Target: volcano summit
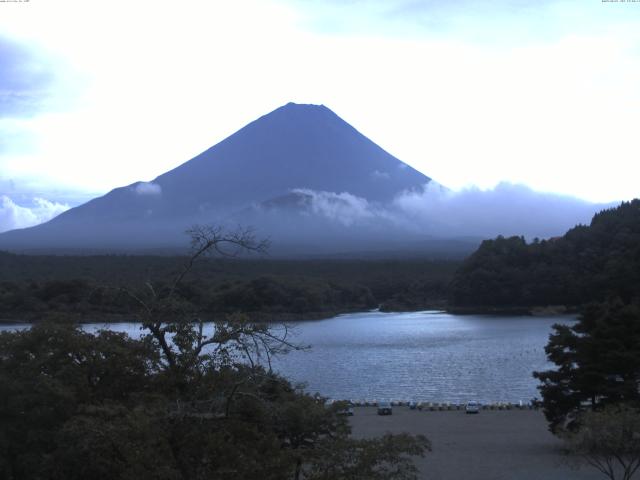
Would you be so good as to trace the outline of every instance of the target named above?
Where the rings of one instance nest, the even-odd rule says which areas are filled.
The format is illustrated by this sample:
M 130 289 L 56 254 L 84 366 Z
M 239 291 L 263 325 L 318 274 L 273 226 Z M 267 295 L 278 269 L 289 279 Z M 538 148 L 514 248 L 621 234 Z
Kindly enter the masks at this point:
M 134 249 L 179 247 L 185 245 L 184 230 L 195 223 L 238 225 L 255 225 L 258 235 L 271 236 L 275 246 L 311 243 L 310 249 L 327 244 L 329 232 L 334 243 L 340 239 L 355 245 L 370 237 L 370 229 L 381 229 L 380 219 L 372 219 L 367 225 L 340 216 L 350 214 L 352 207 L 386 205 L 403 192 L 420 191 L 432 180 L 389 154 L 323 105 L 310 105 L 289 103 L 256 120 L 194 158 L 148 182 L 139 182 L 115 189 L 103 196 L 71 209 L 44 224 L 0 234 L 0 248 L 23 251 L 55 249 Z M 365 251 L 369 245 L 359 246 Z

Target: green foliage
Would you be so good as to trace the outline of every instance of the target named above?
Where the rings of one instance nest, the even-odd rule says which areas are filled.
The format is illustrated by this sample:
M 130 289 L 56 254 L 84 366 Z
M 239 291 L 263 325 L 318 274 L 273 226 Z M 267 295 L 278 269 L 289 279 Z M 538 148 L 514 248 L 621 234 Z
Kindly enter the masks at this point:
M 121 404 L 105 403 L 103 404 L 82 406 L 56 433 L 56 447 L 51 456 L 51 467 L 56 470 L 52 477 L 79 480 L 89 478 L 103 480 L 118 478 L 135 480 L 144 478 L 167 479 L 177 479 L 181 478 L 173 460 L 173 453 L 163 428 L 170 428 L 169 422 L 161 422 L 159 412 L 150 413 L 148 404 L 144 407 L 136 406 L 132 409 L 126 408 Z
M 375 300 L 368 288 L 357 285 L 346 286 L 313 278 L 261 276 L 248 281 L 239 281 L 230 286 L 219 289 L 213 289 L 208 301 L 208 310 L 215 313 L 239 311 L 253 313 L 257 312 L 274 314 L 281 313 L 290 313 L 303 314 L 307 312 L 314 312 L 369 309 L 376 306 Z
M 640 383 L 640 306 L 616 300 L 603 304 L 594 304 L 585 309 L 578 323 L 572 326 L 556 325 L 545 350 L 550 361 L 557 366 L 556 370 L 534 372 L 534 376 L 543 383 L 539 388 L 543 398 L 544 411 L 552 431 L 556 432 L 565 427 L 574 428 L 579 424 L 580 415 L 585 407 L 597 409 L 604 406 L 623 403 L 640 405 L 640 394 L 638 390 Z
M 640 466 L 640 414 L 638 409 L 623 404 L 621 405 L 609 406 L 600 411 L 589 411 L 582 414 L 580 420 L 580 428 L 573 432 L 564 432 L 562 436 L 568 451 L 599 471 L 610 480 L 630 480 L 634 475 Z
M 241 311 L 256 320 L 319 318 L 344 312 L 368 310 L 380 305 L 383 310 L 414 310 L 443 306 L 447 296 L 447 287 L 459 263 L 423 259 L 409 260 L 290 260 L 206 258 L 194 265 L 189 278 L 179 284 L 181 296 L 198 305 L 201 311 L 210 318 Z M 0 252 L 0 319 L 37 321 L 58 315 L 80 321 L 98 321 L 128 318 L 136 302 L 122 293 L 122 289 L 134 289 L 151 278 L 171 278 L 180 270 L 183 257 L 106 255 L 102 256 L 36 256 L 16 255 Z M 158 282 L 153 287 L 160 289 L 169 287 Z
M 150 387 L 152 370 L 157 360 L 156 354 L 143 343 L 131 340 L 122 333 L 102 332 L 95 336 L 83 332 L 69 325 L 43 324 L 22 332 L 0 334 L 0 440 L 3 462 L 7 467 L 7 478 L 48 478 L 46 472 L 51 468 L 52 456 L 59 431 L 71 420 L 82 405 L 112 401 L 130 406 L 134 392 L 143 392 Z
M 229 242 L 232 247 L 257 249 L 250 235 L 226 235 L 220 230 L 193 230 L 194 252 L 172 282 L 147 282 L 143 288 L 127 288 L 120 290 L 144 329 L 139 340 L 105 330 L 93 336 L 70 324 L 43 322 L 21 332 L 0 334 L 0 480 L 152 479 L 194 480 L 218 478 L 240 480 L 265 480 L 335 478 L 416 479 L 410 456 L 422 455 L 430 446 L 424 437 L 390 436 L 366 441 L 352 439 L 346 418 L 338 414 L 340 405 L 326 406 L 323 398 L 308 395 L 271 371 L 270 357 L 300 347 L 289 342 L 286 327 L 278 330 L 267 324 L 256 324 L 243 315 L 228 316 L 208 325 L 200 317 L 202 300 L 198 291 L 182 281 L 198 257 Z M 38 297 L 45 301 L 73 294 L 86 286 L 80 282 L 60 282 Z M 253 287 L 263 302 L 278 289 L 277 283 L 259 279 Z
M 418 456 L 423 457 L 425 452 L 431 450 L 431 443 L 423 436 L 414 437 L 407 434 L 393 435 L 387 434 L 380 438 L 370 439 L 348 440 L 344 438 L 333 444 L 324 446 L 329 455 L 319 457 L 310 467 L 306 477 L 310 480 L 332 480 L 336 479 L 353 480 L 382 480 L 386 479 L 401 480 L 415 479 L 418 472 L 410 456 Z
M 0 476 L 3 480 L 34 479 L 145 479 L 179 479 L 230 478 L 239 479 L 328 478 L 326 471 L 362 472 L 342 478 L 415 478 L 410 456 L 423 454 L 428 444 L 424 439 L 404 436 L 364 441 L 350 439 L 346 418 L 337 414 L 338 406 L 326 407 L 322 398 L 312 397 L 260 366 L 232 361 L 229 355 L 243 336 L 229 329 L 218 337 L 214 349 L 205 354 L 189 357 L 186 352 L 194 354 L 197 343 L 179 348 L 174 346 L 177 360 L 173 364 L 165 360 L 161 346 L 148 340 L 132 340 L 121 334 L 102 332 L 94 336 L 69 325 L 42 323 L 27 331 L 1 334 L 0 342 Z M 244 334 L 258 339 L 267 331 L 250 331 L 250 325 L 244 325 Z M 178 336 L 187 332 L 178 328 L 170 332 Z
M 520 306 L 565 305 L 578 306 L 593 301 L 602 301 L 611 296 L 618 296 L 627 302 L 638 296 L 640 289 L 640 200 L 622 203 L 618 208 L 603 211 L 595 215 L 590 226 L 577 226 L 560 238 L 538 241 L 527 244 L 523 237 L 499 238 L 483 242 L 477 251 L 466 260 L 457 272 L 451 284 L 451 303 L 456 306 Z

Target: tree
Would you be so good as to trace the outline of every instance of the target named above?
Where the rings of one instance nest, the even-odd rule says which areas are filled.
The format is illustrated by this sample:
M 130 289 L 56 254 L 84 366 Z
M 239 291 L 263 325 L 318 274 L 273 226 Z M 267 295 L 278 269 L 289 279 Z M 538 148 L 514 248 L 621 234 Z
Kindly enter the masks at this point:
M 564 236 L 527 244 L 522 237 L 505 238 L 500 236 L 495 239 L 482 242 L 478 249 L 463 262 L 450 285 L 450 299 L 452 304 L 459 307 L 525 307 L 551 305 L 582 306 L 594 301 L 601 302 L 614 295 L 628 303 L 637 298 L 640 285 L 640 198 L 629 202 L 623 202 L 618 207 L 602 211 L 594 216 L 589 226 L 579 225 L 566 232 Z
M 569 453 L 579 456 L 582 460 L 602 473 L 611 480 L 630 480 L 640 467 L 640 414 L 637 408 L 621 405 L 610 405 L 599 411 L 589 411 L 582 414 L 580 418 L 580 428 L 574 432 L 566 432 L 562 434 Z
M 42 323 L 26 331 L 0 334 L 0 480 L 44 479 L 69 480 L 96 478 L 191 480 L 218 478 L 279 480 L 283 479 L 374 478 L 415 479 L 410 456 L 423 454 L 430 446 L 424 437 L 390 436 L 365 441 L 351 439 L 348 421 L 337 413 L 339 406 L 327 406 L 324 398 L 309 395 L 272 371 L 270 358 L 294 348 L 303 348 L 289 341 L 287 328 L 275 329 L 268 325 L 251 322 L 239 314 L 206 323 L 181 285 L 197 259 L 213 251 L 230 256 L 242 250 L 262 252 L 266 244 L 256 241 L 249 231 L 227 233 L 219 229 L 198 227 L 191 230 L 193 249 L 183 268 L 170 283 L 149 282 L 138 291 L 122 289 L 135 303 L 143 332 L 139 341 L 106 330 L 94 336 L 73 325 Z
M 336 442 L 325 442 L 324 449 L 325 455 L 320 455 L 310 467 L 306 479 L 311 480 L 332 480 L 337 479 L 360 480 L 414 480 L 418 472 L 413 462 L 412 456 L 424 456 L 425 452 L 431 450 L 431 444 L 425 437 L 420 435 L 416 437 L 406 434 L 395 435 L 387 434 L 380 438 L 356 440 L 341 438 Z
M 0 467 L 0 479 L 48 478 L 55 462 L 54 453 L 59 433 L 78 413 L 84 406 L 112 402 L 128 409 L 141 401 L 135 396 L 150 390 L 158 356 L 143 343 L 129 339 L 125 334 L 106 331 L 91 335 L 71 325 L 42 323 L 22 332 L 0 333 Z
M 552 432 L 579 426 L 581 412 L 586 408 L 598 409 L 607 405 L 624 403 L 636 405 L 640 404 L 640 306 L 633 304 L 626 304 L 619 300 L 612 300 L 602 304 L 593 304 L 586 308 L 575 326 L 554 325 L 555 333 L 551 335 L 545 350 L 550 361 L 556 364 L 558 369 L 533 373 L 543 383 L 539 388 L 542 395 L 544 411 Z

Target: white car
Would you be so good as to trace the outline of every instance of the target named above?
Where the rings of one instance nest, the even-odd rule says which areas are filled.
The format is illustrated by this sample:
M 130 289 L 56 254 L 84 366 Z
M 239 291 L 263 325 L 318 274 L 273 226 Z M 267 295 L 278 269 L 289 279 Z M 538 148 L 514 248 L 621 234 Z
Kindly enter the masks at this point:
M 467 414 L 478 413 L 479 413 L 480 409 L 480 405 L 478 402 L 474 401 L 468 401 L 465 407 L 465 411 Z

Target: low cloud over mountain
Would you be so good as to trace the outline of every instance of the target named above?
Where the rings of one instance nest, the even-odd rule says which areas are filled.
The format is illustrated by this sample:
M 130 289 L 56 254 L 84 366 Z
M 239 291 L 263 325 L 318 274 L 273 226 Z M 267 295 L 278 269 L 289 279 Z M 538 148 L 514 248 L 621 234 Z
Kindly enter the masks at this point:
M 255 226 L 257 235 L 271 238 L 276 252 L 283 254 L 290 252 L 322 253 L 355 251 L 428 250 L 436 244 L 441 248 L 445 239 L 466 238 L 467 246 L 457 251 L 471 251 L 481 238 L 519 234 L 532 238 L 558 235 L 577 223 L 587 223 L 600 206 L 563 196 L 538 193 L 524 186 L 503 184 L 486 191 L 471 188 L 454 193 L 386 152 L 324 106 L 288 104 L 253 122 L 195 158 L 149 182 L 140 182 L 113 190 L 106 195 L 69 210 L 43 225 L 0 235 L 0 247 L 18 250 L 66 248 L 135 249 L 185 246 L 183 231 L 195 223 Z M 49 218 L 47 212 L 62 212 L 66 206 L 39 200 L 26 210 L 4 197 L 4 227 L 13 228 Z
M 415 242 L 429 238 L 471 238 L 478 239 L 498 236 L 523 235 L 529 239 L 557 236 L 579 223 L 589 223 L 594 213 L 609 205 L 597 205 L 570 197 L 536 192 L 525 186 L 503 183 L 490 190 L 470 188 L 455 193 L 434 182 L 429 182 L 421 188 L 401 192 L 389 202 L 384 203 L 372 201 L 344 192 L 339 193 L 306 189 L 295 189 L 288 194 L 253 206 L 232 218 L 250 223 L 277 239 L 303 238 L 332 243 L 336 237 L 350 237 L 366 244 L 382 245 L 387 240 L 411 240 Z
M 400 215 L 418 228 L 443 235 L 463 235 L 485 237 L 523 235 L 528 238 L 557 236 L 579 223 L 588 224 L 595 212 L 605 207 L 571 197 L 554 194 L 536 192 L 526 186 L 507 183 L 501 183 L 493 189 L 483 190 L 474 187 L 454 192 L 428 184 L 422 192 L 406 192 L 398 196 L 393 203 Z

